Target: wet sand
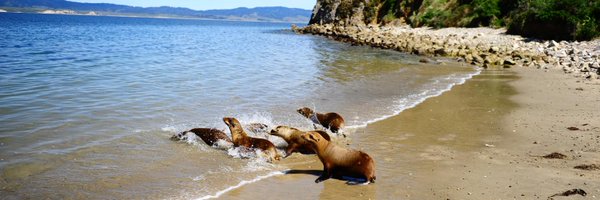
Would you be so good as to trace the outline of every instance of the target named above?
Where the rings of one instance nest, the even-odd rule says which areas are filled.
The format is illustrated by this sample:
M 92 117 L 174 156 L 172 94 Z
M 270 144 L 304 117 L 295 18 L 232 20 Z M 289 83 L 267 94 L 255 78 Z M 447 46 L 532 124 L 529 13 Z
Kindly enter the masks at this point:
M 222 195 L 221 199 L 397 199 L 545 199 L 554 194 L 577 188 L 586 191 L 588 199 L 600 197 L 600 170 L 580 170 L 573 167 L 583 164 L 600 164 L 600 106 L 600 86 L 584 82 L 557 71 L 544 72 L 535 69 L 520 68 L 508 70 L 493 71 L 488 70 L 443 94 L 429 99 L 415 107 L 404 111 L 398 115 L 369 125 L 350 134 L 351 141 L 340 141 L 368 153 L 376 160 L 377 183 L 364 186 L 347 185 L 346 181 L 331 179 L 318 184 L 313 183 L 323 167 L 317 157 L 296 154 L 278 163 L 292 170 L 288 174 L 274 177 L 243 186 Z M 540 157 L 555 152 L 567 155 L 566 159 L 547 159 Z M 578 131 L 570 131 L 567 127 L 579 127 Z M 568 199 L 580 199 L 584 197 L 577 195 Z

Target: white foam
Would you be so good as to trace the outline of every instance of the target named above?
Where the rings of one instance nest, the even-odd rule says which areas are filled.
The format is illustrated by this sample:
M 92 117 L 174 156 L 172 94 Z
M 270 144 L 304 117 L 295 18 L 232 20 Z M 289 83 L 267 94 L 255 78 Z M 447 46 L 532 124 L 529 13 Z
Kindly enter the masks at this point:
M 235 147 L 233 148 L 227 149 L 227 154 L 234 158 L 251 159 L 244 170 L 247 171 L 258 171 L 272 168 L 275 165 L 269 163 L 270 157 L 260 149 L 255 149 L 243 147 Z
M 227 154 L 235 158 L 256 158 L 257 156 L 257 151 L 249 148 L 243 147 L 234 147 L 236 148 L 231 148 L 227 150 Z
M 264 157 L 258 157 L 258 158 L 250 160 L 243 169 L 244 171 L 249 172 L 261 171 L 268 170 L 272 169 L 275 165 L 268 162 L 269 159 Z
M 241 187 L 245 185 L 260 181 L 261 180 L 275 176 L 286 174 L 282 171 L 276 171 L 268 174 L 267 175 L 259 176 L 251 180 L 246 180 L 242 181 L 236 185 L 235 186 L 231 186 L 223 190 L 217 192 L 213 195 L 209 195 L 199 198 L 196 199 L 198 200 L 203 200 L 208 199 L 217 198 L 224 194 L 225 193 L 230 191 Z
M 270 113 L 258 112 L 250 115 L 246 114 L 239 116 L 237 118 L 242 124 L 257 123 L 261 123 L 271 127 L 273 126 L 273 121 L 272 117 Z
M 214 148 L 223 150 L 227 150 L 232 148 L 234 143 L 230 142 L 224 140 L 218 139 L 213 145 Z
M 432 97 L 438 96 L 450 90 L 454 86 L 463 84 L 474 76 L 480 74 L 482 70 L 478 69 L 475 72 L 463 75 L 452 74 L 441 79 L 449 81 L 457 81 L 447 85 L 443 88 L 439 89 L 428 89 L 418 94 L 414 94 L 397 100 L 393 110 L 392 114 L 386 115 L 373 119 L 366 121 L 362 123 L 346 127 L 346 129 L 354 129 L 363 128 L 370 124 L 381 121 L 399 114 L 403 111 L 414 107 L 428 99 Z M 440 79 L 435 79 L 431 85 L 429 86 L 433 88 L 436 84 L 440 84 Z
M 205 176 L 201 175 L 197 176 L 191 179 L 194 181 L 200 181 L 205 180 Z
M 162 131 L 167 132 L 176 133 L 177 131 L 176 127 L 171 125 L 167 125 L 167 126 L 161 128 Z

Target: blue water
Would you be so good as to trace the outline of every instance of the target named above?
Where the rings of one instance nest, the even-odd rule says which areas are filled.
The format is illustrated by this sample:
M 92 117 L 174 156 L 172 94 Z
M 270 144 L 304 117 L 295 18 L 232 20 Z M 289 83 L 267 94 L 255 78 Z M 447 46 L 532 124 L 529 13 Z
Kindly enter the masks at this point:
M 242 122 L 260 122 L 272 125 L 284 124 L 309 129 L 311 124 L 294 112 L 297 107 L 308 106 L 321 111 L 336 111 L 343 115 L 350 127 L 359 127 L 398 113 L 446 90 L 477 73 L 473 68 L 450 65 L 419 65 L 417 57 L 391 51 L 352 46 L 309 35 L 297 35 L 289 30 L 290 24 L 270 23 L 136 18 L 0 13 L 0 134 L 0 168 L 2 193 L 15 198 L 101 198 L 194 198 L 212 194 L 239 182 L 238 178 L 248 179 L 271 172 L 281 166 L 256 164 L 246 160 L 234 159 L 213 149 L 197 144 L 191 149 L 168 140 L 170 134 L 196 127 L 226 128 L 220 119 L 225 116 L 239 117 Z M 252 171 L 248 178 L 231 173 Z M 194 183 L 197 189 L 182 187 Z M 198 168 L 212 173 L 199 173 Z

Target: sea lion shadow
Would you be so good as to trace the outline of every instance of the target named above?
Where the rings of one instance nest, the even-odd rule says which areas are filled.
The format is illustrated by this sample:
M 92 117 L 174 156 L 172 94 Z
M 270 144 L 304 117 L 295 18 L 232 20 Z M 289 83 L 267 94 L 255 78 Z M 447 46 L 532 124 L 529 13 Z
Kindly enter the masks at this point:
M 310 175 L 319 176 L 322 174 L 322 170 L 303 170 L 291 169 L 286 171 L 285 174 L 306 174 Z
M 335 179 L 343 181 L 346 181 L 347 186 L 348 185 L 366 185 L 370 183 L 365 179 L 363 178 L 357 178 L 345 176 L 340 177 L 334 176 L 335 177 L 331 177 L 331 179 Z M 284 173 L 287 174 L 304 174 L 313 175 L 318 177 L 322 174 L 323 170 L 303 170 L 291 169 L 293 170 L 288 170 Z

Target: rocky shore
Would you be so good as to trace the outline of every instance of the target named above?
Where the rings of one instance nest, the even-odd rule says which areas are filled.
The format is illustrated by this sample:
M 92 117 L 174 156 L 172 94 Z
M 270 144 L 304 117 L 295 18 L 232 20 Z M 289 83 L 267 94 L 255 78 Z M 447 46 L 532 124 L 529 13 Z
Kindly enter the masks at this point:
M 561 42 L 536 40 L 514 35 L 507 35 L 505 29 L 477 28 L 446 28 L 442 29 L 420 28 L 412 28 L 408 26 L 370 26 L 352 25 L 348 26 L 329 24 L 313 24 L 300 28 L 295 26 L 291 28 L 298 33 L 320 35 L 357 45 L 368 45 L 379 48 L 392 49 L 417 55 L 451 57 L 461 61 L 485 68 L 507 68 L 515 66 L 519 66 L 543 69 L 560 68 L 565 72 L 584 79 L 596 81 L 600 80 L 600 40 L 581 42 L 576 41 L 572 42 L 562 41 Z

